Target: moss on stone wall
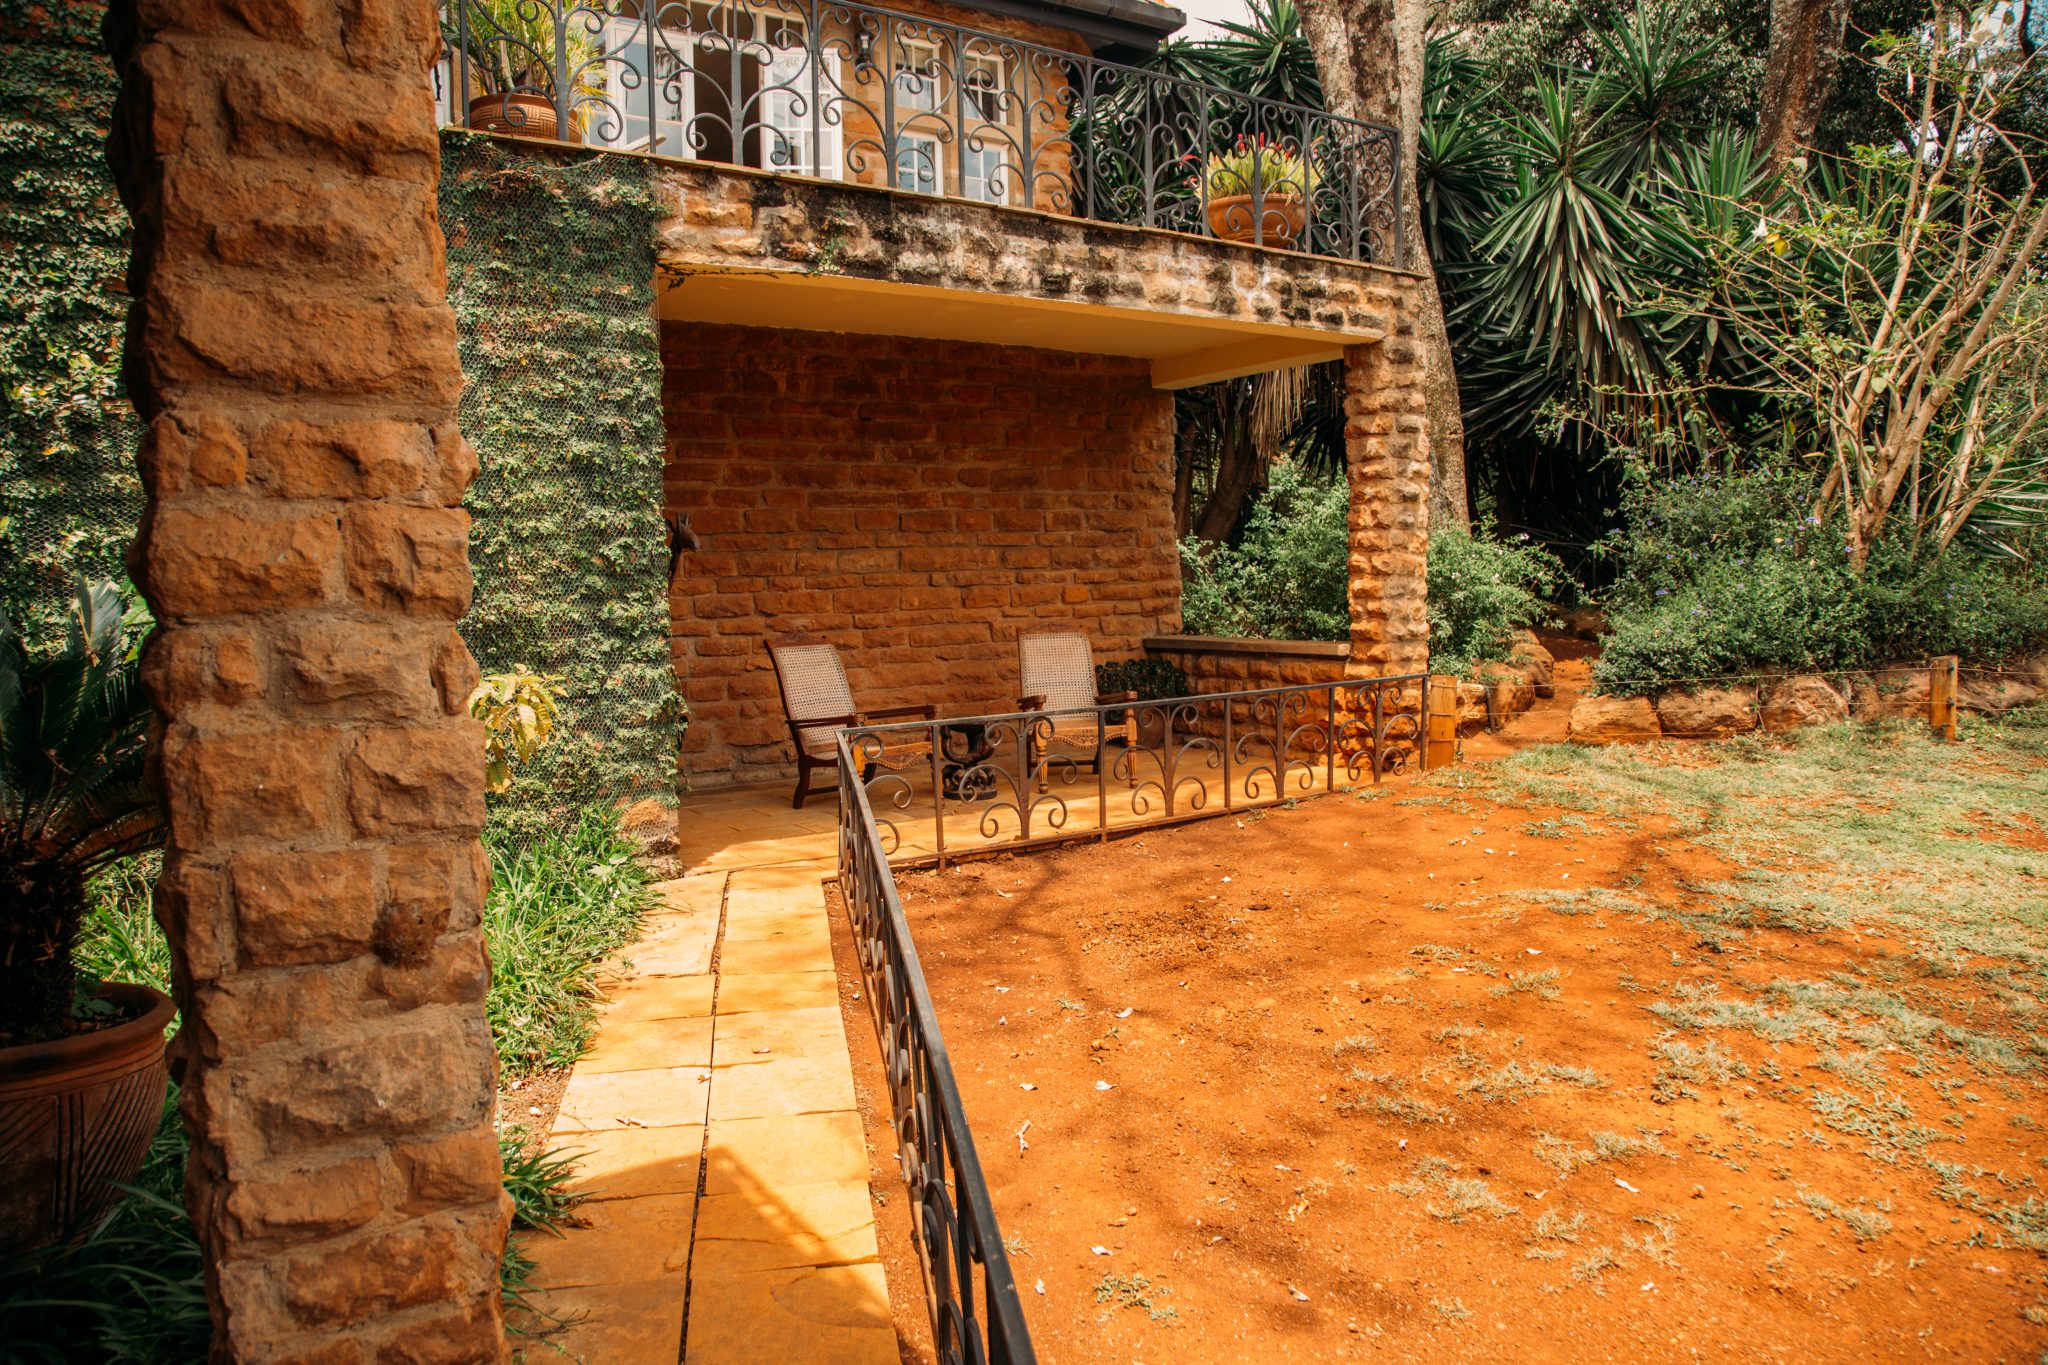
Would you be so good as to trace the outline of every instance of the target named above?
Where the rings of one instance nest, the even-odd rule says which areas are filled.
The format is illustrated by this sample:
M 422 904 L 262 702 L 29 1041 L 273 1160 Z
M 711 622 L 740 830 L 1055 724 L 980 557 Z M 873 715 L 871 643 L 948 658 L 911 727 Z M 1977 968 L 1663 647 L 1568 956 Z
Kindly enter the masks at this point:
M 99 44 L 100 4 L 54 0 L 12 15 L 0 27 L 0 291 L 0 568 L 0 606 L 39 636 L 54 628 L 68 604 L 73 575 L 118 576 L 143 503 L 133 457 L 140 428 L 120 384 L 119 367 L 127 304 L 128 219 L 111 181 L 103 153 L 116 82 Z
M 683 715 L 670 660 L 662 497 L 661 361 L 652 310 L 654 199 L 646 160 L 598 153 L 535 154 L 475 135 L 444 133 L 441 210 L 465 381 L 460 425 L 480 453 L 482 472 L 466 500 L 476 517 L 471 543 L 477 593 L 463 630 L 486 673 L 524 666 L 565 678 L 564 720 L 556 741 L 497 803 L 500 819 L 533 820 L 592 800 L 672 795 Z

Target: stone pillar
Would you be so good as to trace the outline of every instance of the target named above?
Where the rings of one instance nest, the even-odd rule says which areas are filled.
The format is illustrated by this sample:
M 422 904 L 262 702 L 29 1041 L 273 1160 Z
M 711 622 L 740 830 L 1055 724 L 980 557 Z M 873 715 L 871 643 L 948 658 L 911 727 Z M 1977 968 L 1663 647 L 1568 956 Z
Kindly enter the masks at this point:
M 1382 342 L 1346 350 L 1346 441 L 1349 484 L 1349 597 L 1352 647 L 1348 671 L 1355 676 L 1421 673 L 1428 667 L 1425 567 L 1428 535 L 1427 505 L 1431 467 L 1422 353 L 1405 308 L 1396 313 L 1397 331 Z
M 476 668 L 453 627 L 470 600 L 466 516 L 458 505 L 476 459 L 452 421 L 461 381 L 435 214 L 438 150 L 427 77 L 438 34 L 431 1 L 116 0 L 106 28 L 122 85 L 110 156 L 136 226 L 127 376 L 145 431 L 139 459 L 148 502 L 132 565 L 160 623 L 145 656 L 145 681 L 157 713 L 154 775 L 171 827 L 157 910 L 172 943 L 183 1027 L 173 1050 L 192 1147 L 186 1195 L 207 1259 L 217 1361 L 492 1361 L 504 1355 L 497 1274 L 509 1218 L 492 1127 L 494 1056 L 482 1004 L 490 970 L 478 923 L 485 878 L 480 728 L 463 713 Z

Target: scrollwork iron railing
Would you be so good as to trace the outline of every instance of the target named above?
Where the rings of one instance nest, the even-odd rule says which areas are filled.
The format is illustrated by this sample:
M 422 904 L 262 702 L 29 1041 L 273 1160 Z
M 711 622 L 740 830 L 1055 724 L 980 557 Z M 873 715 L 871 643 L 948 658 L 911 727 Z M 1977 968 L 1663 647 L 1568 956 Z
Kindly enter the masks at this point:
M 1010 37 L 862 4 L 804 0 L 442 0 L 444 54 L 434 75 L 441 116 L 449 124 L 865 184 L 1396 265 L 1403 263 L 1399 133 L 1394 129 Z
M 902 1175 L 912 1194 L 915 1228 L 938 1361 L 943 1365 L 1033 1365 L 1036 1359 L 1005 1249 L 926 982 L 920 967 L 883 845 L 844 732 L 839 733 L 839 884 L 862 971 L 866 999 L 886 1070 Z
M 1401 675 L 1117 704 L 1057 713 L 1027 712 L 860 728 L 846 732 L 884 847 L 897 865 L 945 861 L 966 854 L 1096 837 L 1267 805 L 1364 782 L 1422 764 L 1427 675 Z
M 974 837 L 954 840 L 952 856 L 1124 832 L 1273 804 L 1422 765 L 1429 679 L 1406 675 L 1119 704 L 1055 713 L 1027 712 L 840 730 L 836 736 L 839 779 L 839 891 L 846 907 L 885 1070 L 902 1171 L 916 1208 L 915 1226 L 939 1361 L 944 1365 L 1024 1365 L 1035 1358 L 1016 1287 L 934 1008 L 895 885 L 891 862 L 946 861 L 948 818 L 969 820 Z M 1073 796 L 1085 766 L 1092 773 L 1095 825 L 1079 826 Z M 905 843 L 905 821 L 922 800 L 931 813 L 931 840 Z M 877 817 L 874 797 L 885 799 L 891 816 Z

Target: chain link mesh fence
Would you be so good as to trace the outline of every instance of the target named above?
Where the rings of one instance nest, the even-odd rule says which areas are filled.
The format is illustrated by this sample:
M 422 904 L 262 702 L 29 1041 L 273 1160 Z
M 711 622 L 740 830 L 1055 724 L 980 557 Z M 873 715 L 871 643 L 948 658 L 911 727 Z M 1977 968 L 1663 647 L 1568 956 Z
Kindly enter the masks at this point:
M 476 595 L 462 630 L 486 675 L 522 668 L 559 677 L 563 695 L 556 737 L 493 803 L 494 821 L 517 835 L 560 825 L 591 804 L 672 799 L 684 714 L 670 660 L 666 539 L 662 513 L 661 360 L 653 310 L 655 205 L 649 164 L 643 159 L 597 153 L 532 151 L 453 131 L 444 135 L 441 210 L 465 382 L 460 426 L 478 449 L 482 471 L 469 492 Z

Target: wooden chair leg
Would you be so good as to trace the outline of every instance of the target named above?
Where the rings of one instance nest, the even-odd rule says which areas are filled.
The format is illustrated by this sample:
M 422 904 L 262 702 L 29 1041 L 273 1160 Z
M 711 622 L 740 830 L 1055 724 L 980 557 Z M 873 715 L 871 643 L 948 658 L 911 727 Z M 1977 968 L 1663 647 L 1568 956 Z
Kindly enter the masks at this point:
M 810 780 L 813 763 L 800 754 L 798 762 L 799 770 L 798 782 L 792 802 L 792 809 L 801 810 L 807 801 L 810 794 Z

